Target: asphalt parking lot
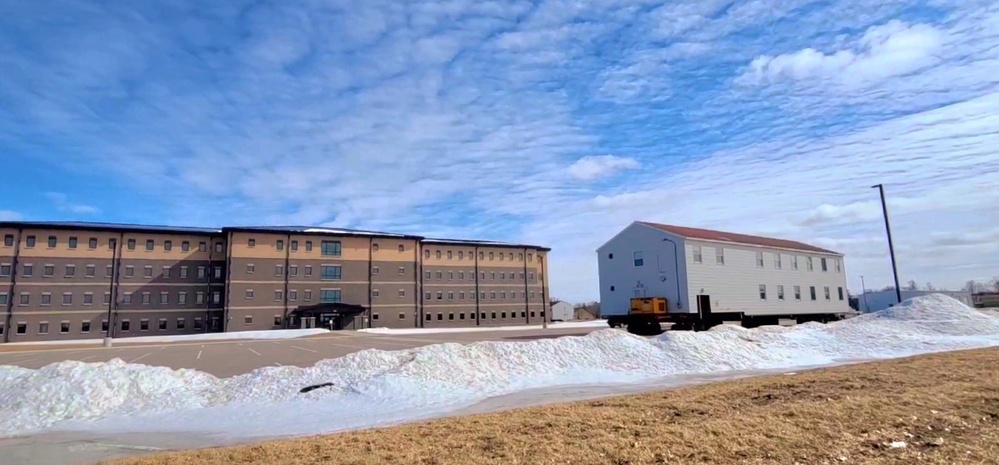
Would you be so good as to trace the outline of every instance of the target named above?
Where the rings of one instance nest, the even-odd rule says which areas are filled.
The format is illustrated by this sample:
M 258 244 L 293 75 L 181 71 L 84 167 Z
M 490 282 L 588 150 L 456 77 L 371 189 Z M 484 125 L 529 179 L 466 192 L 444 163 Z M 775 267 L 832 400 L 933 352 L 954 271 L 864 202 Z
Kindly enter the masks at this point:
M 520 331 L 493 331 L 394 335 L 353 332 L 338 332 L 302 338 L 278 340 L 257 340 L 182 342 L 129 346 L 57 349 L 0 353 L 0 365 L 11 365 L 34 369 L 65 360 L 74 360 L 84 362 L 105 362 L 117 358 L 126 362 L 169 367 L 175 369 L 194 369 L 222 377 L 227 377 L 250 372 L 255 369 L 268 366 L 310 366 L 323 359 L 335 358 L 366 349 L 399 350 L 440 343 L 469 343 L 479 341 L 523 341 L 544 338 L 584 335 L 601 328 L 587 328 L 531 329 Z

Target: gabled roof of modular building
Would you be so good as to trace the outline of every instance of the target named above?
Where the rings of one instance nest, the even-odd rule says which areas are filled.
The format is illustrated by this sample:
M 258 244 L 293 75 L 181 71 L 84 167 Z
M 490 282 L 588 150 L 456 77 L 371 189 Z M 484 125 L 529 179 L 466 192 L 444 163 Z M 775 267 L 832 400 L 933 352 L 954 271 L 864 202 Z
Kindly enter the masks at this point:
M 544 251 L 551 251 L 551 248 L 537 245 L 514 243 L 498 241 L 480 240 L 451 239 L 443 238 L 425 238 L 421 241 L 426 244 L 468 245 L 470 246 L 497 247 L 524 248 L 529 249 L 534 249 Z
M 114 223 L 55 221 L 50 222 L 44 221 L 5 221 L 0 223 L 0 227 L 8 228 L 31 229 L 70 230 L 123 232 L 161 234 L 219 235 L 223 230 L 216 228 L 158 225 L 149 225 Z
M 365 237 L 397 238 L 404 239 L 423 240 L 422 236 L 379 231 L 362 230 L 356 229 L 324 227 L 302 226 L 239 226 L 235 227 L 227 227 L 223 228 L 223 232 L 253 232 L 287 234 L 307 234 L 332 236 Z
M 804 251 L 838 255 L 843 255 L 841 253 L 811 245 L 802 242 L 784 239 L 735 233 L 708 229 L 671 225 L 640 221 L 635 222 L 641 224 L 689 239 L 710 241 L 762 247 Z

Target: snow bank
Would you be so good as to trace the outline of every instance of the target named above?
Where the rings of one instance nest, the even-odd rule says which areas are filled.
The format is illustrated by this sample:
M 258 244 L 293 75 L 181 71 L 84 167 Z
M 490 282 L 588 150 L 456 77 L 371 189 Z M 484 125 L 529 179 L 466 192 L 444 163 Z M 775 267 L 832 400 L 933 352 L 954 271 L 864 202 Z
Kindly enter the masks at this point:
M 322 361 L 311 367 L 269 367 L 225 380 L 192 370 L 175 370 L 114 361 L 106 363 L 61 362 L 35 370 L 0 366 L 0 437 L 49 429 L 94 429 L 140 431 L 192 431 L 244 437 L 258 437 L 316 433 L 421 418 L 458 409 L 490 397 L 531 389 L 577 384 L 603 384 L 645 382 L 671 376 L 823 365 L 848 360 L 896 357 L 929 352 L 999 345 L 999 319 L 973 310 L 950 297 L 935 295 L 915 298 L 891 309 L 827 325 L 809 324 L 792 327 L 765 327 L 751 330 L 727 324 L 705 332 L 669 332 L 653 340 L 609 328 L 586 335 L 520 342 L 496 341 L 441 344 L 400 351 L 365 350 L 341 358 Z M 301 387 L 327 382 L 335 385 L 299 395 Z
M 401 335 L 424 334 L 453 333 L 480 332 L 511 331 L 521 331 L 539 329 L 543 329 L 543 325 L 537 325 L 502 326 L 494 327 L 467 327 L 445 328 L 413 328 L 409 329 L 387 328 L 382 327 L 361 329 L 357 331 L 378 334 L 392 334 Z M 608 327 L 607 320 L 590 320 L 588 321 L 560 322 L 549 323 L 548 329 L 568 329 L 581 328 Z
M 191 342 L 229 340 L 289 339 L 329 333 L 329 330 L 320 328 L 306 329 L 271 330 L 257 331 L 242 331 L 222 333 L 209 333 L 182 335 L 160 336 L 144 336 L 113 339 L 119 343 L 156 343 L 179 342 Z M 84 340 L 45 341 L 9 343 L 9 345 L 76 345 L 103 344 L 104 339 L 86 339 Z

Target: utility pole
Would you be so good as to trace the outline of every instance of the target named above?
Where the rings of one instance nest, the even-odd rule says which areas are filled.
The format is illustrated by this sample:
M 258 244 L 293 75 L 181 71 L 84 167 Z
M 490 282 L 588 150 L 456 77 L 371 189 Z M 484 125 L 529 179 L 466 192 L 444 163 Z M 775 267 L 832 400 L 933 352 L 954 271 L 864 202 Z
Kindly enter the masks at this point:
M 859 275 L 862 281 L 862 292 L 864 304 L 865 313 L 869 312 L 869 308 L 868 303 L 866 297 L 866 286 L 863 275 Z
M 883 183 L 871 187 L 879 189 L 883 213 L 891 260 L 897 300 L 896 304 L 902 301 L 901 293 L 893 244 L 884 189 Z

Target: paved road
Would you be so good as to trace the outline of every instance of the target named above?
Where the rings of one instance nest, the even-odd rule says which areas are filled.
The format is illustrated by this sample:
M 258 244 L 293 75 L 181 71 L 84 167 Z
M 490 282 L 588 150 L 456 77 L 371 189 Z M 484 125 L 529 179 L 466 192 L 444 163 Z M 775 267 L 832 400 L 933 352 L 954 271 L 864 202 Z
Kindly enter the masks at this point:
M 67 360 L 87 362 L 104 362 L 116 358 L 132 363 L 169 367 L 174 369 L 189 368 L 225 377 L 246 373 L 260 367 L 290 365 L 308 367 L 323 359 L 335 358 L 366 349 L 399 350 L 446 342 L 467 343 L 486 340 L 501 341 L 519 341 L 575 335 L 583 335 L 601 328 L 540 329 L 508 331 L 391 335 L 350 332 L 335 332 L 325 335 L 283 340 L 259 340 L 188 342 L 108 348 L 98 347 L 0 353 L 0 365 L 12 365 L 36 369 L 52 363 Z

